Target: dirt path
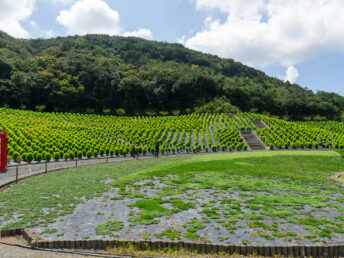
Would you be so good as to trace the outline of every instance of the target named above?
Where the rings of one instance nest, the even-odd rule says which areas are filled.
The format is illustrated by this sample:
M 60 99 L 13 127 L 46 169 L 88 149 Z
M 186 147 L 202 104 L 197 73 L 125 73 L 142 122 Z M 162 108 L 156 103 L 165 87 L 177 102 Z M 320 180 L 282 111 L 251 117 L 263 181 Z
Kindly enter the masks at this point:
M 34 250 L 18 247 L 2 244 L 0 242 L 0 257 L 3 258 L 36 258 L 72 258 L 76 258 L 87 257 L 83 255 L 77 255 L 58 253 L 42 251 Z M 0 238 L 0 241 L 3 242 L 13 244 L 21 244 L 19 240 L 15 237 L 8 237 L 4 238 Z

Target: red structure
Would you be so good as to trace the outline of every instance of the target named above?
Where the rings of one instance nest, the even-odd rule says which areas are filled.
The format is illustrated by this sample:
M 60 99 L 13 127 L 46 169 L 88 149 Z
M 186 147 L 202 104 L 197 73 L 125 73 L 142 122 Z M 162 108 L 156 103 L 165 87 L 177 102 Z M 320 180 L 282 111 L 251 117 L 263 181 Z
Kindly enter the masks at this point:
M 7 170 L 7 135 L 6 131 L 2 130 L 0 130 L 0 172 L 6 172 Z

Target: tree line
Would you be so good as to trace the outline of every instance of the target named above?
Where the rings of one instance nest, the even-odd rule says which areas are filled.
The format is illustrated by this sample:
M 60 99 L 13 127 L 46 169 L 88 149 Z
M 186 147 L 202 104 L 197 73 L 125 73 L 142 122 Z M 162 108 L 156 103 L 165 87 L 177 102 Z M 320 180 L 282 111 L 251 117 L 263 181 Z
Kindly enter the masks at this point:
M 260 112 L 296 120 L 313 119 L 343 119 L 344 97 L 334 93 L 322 92 L 314 93 L 310 90 L 269 76 L 262 72 L 230 59 L 224 59 L 188 49 L 179 44 L 150 41 L 138 38 L 101 35 L 59 37 L 51 39 L 38 39 L 26 40 L 13 38 L 0 31 L 0 106 L 41 111 L 49 111 L 128 115 L 156 115 L 181 114 L 195 112 L 222 112 L 231 113 L 241 111 Z

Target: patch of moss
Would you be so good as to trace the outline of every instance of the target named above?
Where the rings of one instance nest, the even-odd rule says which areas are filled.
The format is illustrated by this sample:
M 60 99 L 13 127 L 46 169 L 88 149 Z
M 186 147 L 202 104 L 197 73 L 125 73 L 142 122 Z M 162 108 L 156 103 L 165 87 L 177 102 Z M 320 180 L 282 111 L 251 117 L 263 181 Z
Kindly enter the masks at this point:
M 96 229 L 96 234 L 99 235 L 108 235 L 112 233 L 112 231 L 117 231 L 122 229 L 123 227 L 123 222 L 118 220 L 112 220 L 114 221 L 109 221 L 105 223 L 99 224 Z

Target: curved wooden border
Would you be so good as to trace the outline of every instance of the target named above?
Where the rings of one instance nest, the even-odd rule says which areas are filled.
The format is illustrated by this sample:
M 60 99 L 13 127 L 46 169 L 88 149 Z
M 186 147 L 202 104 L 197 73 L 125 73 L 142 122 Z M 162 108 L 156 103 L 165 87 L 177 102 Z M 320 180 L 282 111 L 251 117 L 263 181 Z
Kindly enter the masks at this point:
M 340 244 L 312 245 L 267 245 L 263 246 L 255 245 L 225 245 L 202 243 L 175 241 L 141 241 L 119 240 L 105 240 L 101 239 L 91 240 L 63 240 L 43 241 L 38 239 L 35 235 L 30 233 L 27 229 L 18 228 L 16 229 L 1 230 L 0 237 L 22 235 L 32 248 L 33 247 L 48 249 L 81 249 L 106 250 L 107 248 L 126 247 L 133 247 L 139 250 L 162 250 L 166 249 L 183 250 L 195 251 L 199 253 L 208 254 L 212 253 L 215 254 L 219 253 L 247 255 L 272 256 L 280 255 L 284 257 L 292 256 L 297 257 L 344 257 L 344 243 Z

